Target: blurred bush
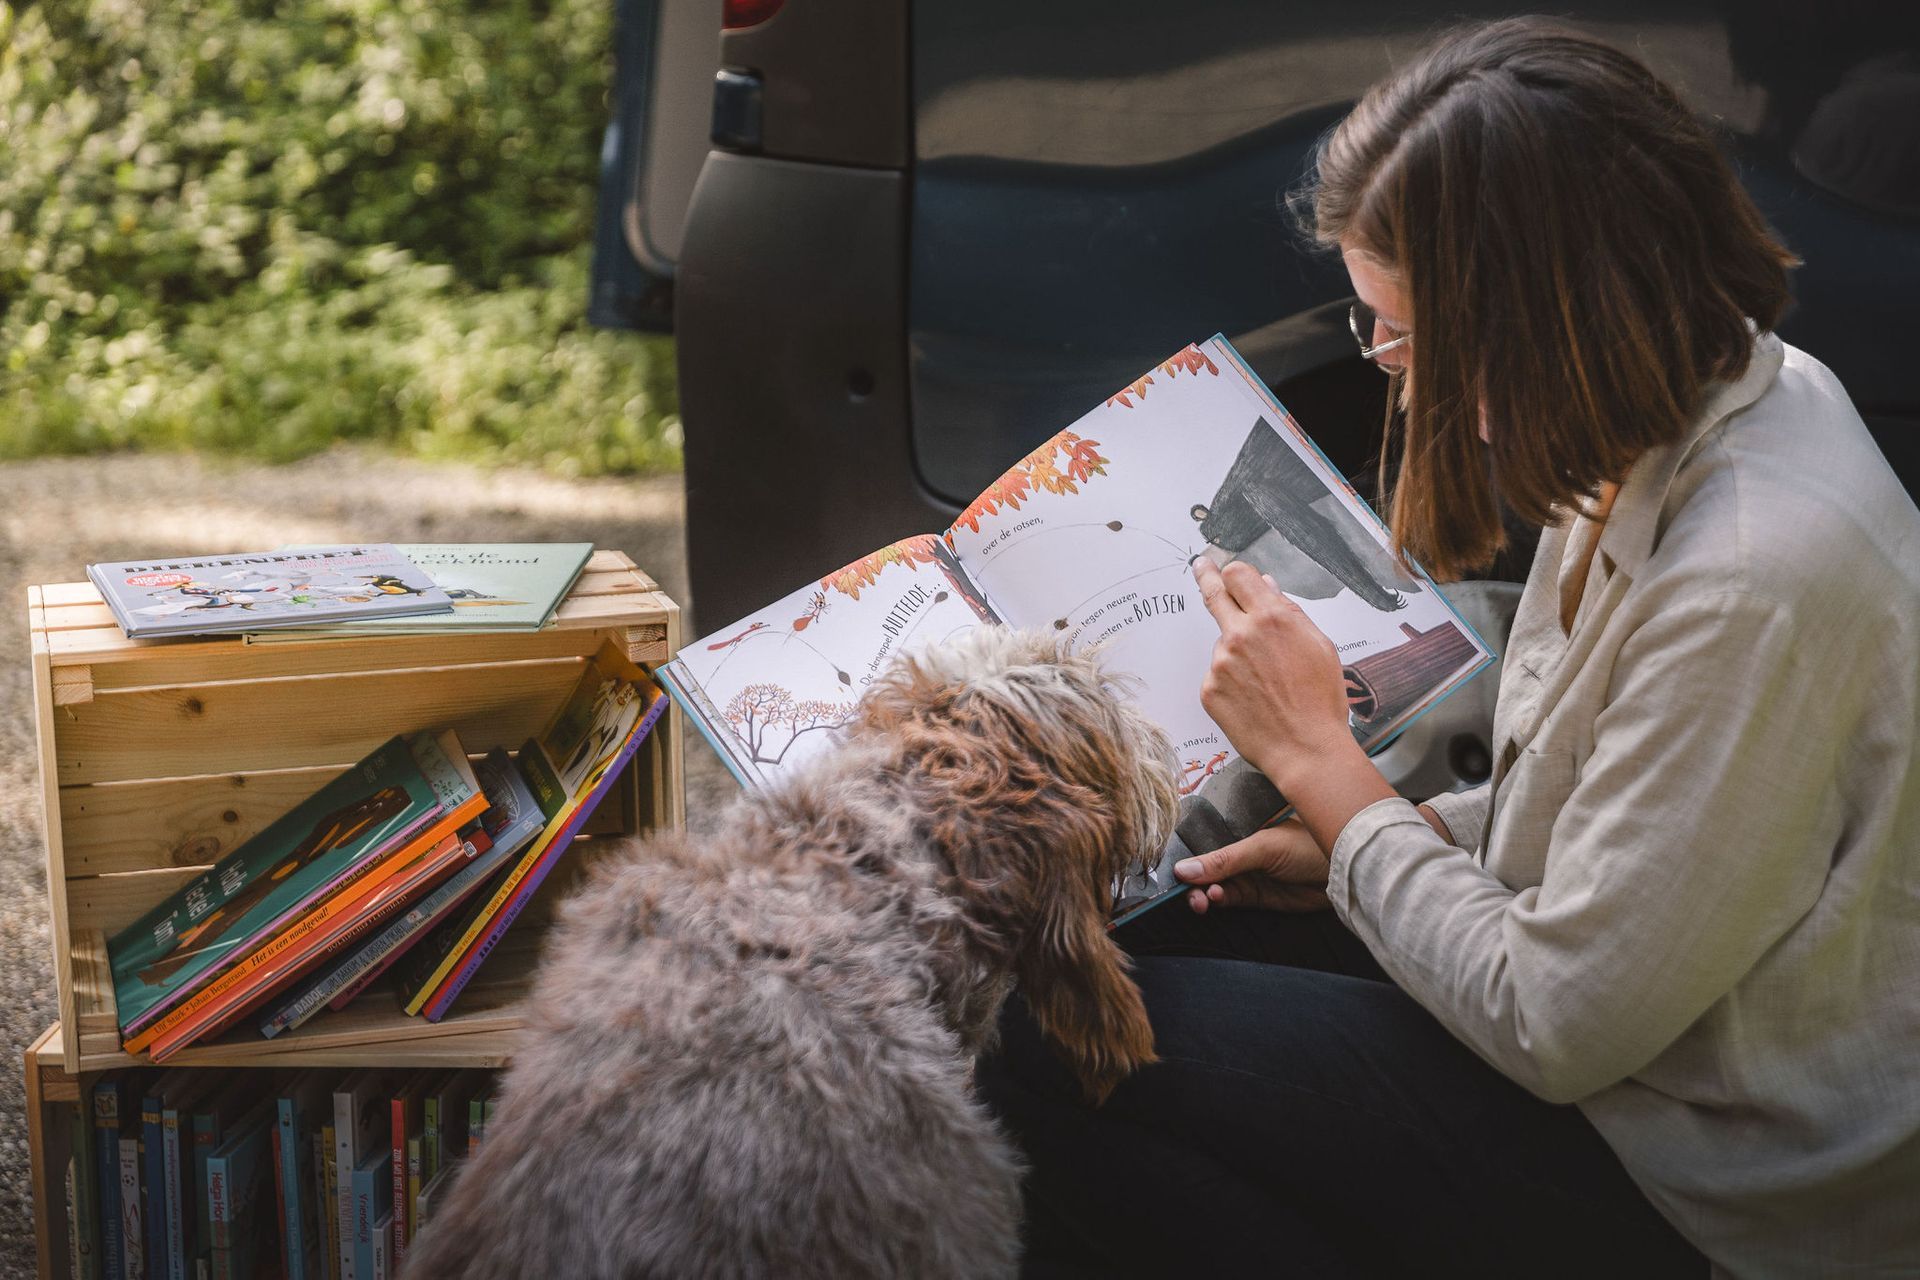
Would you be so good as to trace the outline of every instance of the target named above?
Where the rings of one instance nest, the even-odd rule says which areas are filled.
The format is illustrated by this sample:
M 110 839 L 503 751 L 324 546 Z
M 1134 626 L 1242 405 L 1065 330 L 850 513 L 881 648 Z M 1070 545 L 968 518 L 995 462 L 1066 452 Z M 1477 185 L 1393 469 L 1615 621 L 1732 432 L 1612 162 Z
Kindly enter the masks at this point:
M 603 0 L 50 0 L 18 7 L 0 4 L 0 457 L 180 445 L 288 460 L 345 438 L 388 441 L 415 452 L 533 462 L 569 472 L 640 471 L 679 463 L 670 345 L 591 329 L 584 321 L 593 202 L 610 64 L 611 4 Z

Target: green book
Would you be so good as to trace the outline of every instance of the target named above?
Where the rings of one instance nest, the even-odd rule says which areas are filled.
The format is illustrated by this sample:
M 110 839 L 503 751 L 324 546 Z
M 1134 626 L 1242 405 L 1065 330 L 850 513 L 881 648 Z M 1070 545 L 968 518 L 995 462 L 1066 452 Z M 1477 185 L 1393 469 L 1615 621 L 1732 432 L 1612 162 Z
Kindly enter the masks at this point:
M 396 736 L 186 885 L 111 940 L 108 945 L 122 1035 L 133 1035 L 253 951 L 255 946 L 350 879 L 357 869 L 402 843 L 478 789 L 457 738 L 424 734 Z
M 395 544 L 396 550 L 445 592 L 455 607 L 449 612 L 275 629 L 246 635 L 248 644 L 349 635 L 428 635 L 475 631 L 535 631 L 548 623 L 592 555 L 593 543 Z

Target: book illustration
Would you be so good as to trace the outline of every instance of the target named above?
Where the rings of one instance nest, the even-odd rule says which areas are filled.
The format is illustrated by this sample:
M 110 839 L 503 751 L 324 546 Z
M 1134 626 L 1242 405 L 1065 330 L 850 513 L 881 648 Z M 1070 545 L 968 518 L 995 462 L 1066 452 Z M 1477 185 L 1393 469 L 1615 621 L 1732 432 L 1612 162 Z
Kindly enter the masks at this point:
M 904 647 L 941 641 L 994 616 L 986 597 L 938 535 L 924 535 L 892 544 L 826 575 L 755 614 L 685 647 L 661 677 L 685 698 L 697 698 L 708 713 L 695 719 L 737 776 L 756 775 L 767 769 L 789 767 L 815 755 L 852 713 L 859 694 L 892 655 Z
M 779 765 L 800 737 L 808 733 L 837 728 L 850 718 L 856 705 L 853 700 L 830 702 L 817 699 L 796 699 L 791 691 L 773 682 L 761 682 L 743 687 L 722 710 L 723 718 L 747 747 L 749 758 L 759 764 Z
M 409 798 L 401 787 L 387 786 L 318 817 L 295 848 L 194 925 L 173 936 L 172 944 L 155 960 L 139 970 L 140 981 L 157 986 L 194 958 L 217 947 L 229 928 L 284 881 L 320 857 L 367 838 L 377 839 L 408 808 Z
M 1327 600 L 1347 589 L 1378 611 L 1402 609 L 1407 594 L 1421 590 L 1417 578 L 1400 567 L 1390 551 L 1345 513 L 1338 492 L 1329 492 L 1324 482 L 1262 417 L 1253 426 L 1210 500 L 1189 509 L 1210 559 L 1220 566 L 1241 559 L 1273 578 L 1281 590 L 1290 596 Z
M 980 519 L 1007 510 L 1017 511 L 1033 493 L 1071 494 L 1094 476 L 1104 474 L 1108 459 L 1098 454 L 1099 443 L 1065 430 L 1036 449 L 996 480 L 954 521 L 954 527 L 963 527 L 978 533 Z M 1064 468 L 1055 461 L 1056 455 L 1063 455 Z
M 355 620 L 346 623 L 290 628 L 277 634 L 255 635 L 254 640 L 297 639 L 318 634 L 423 634 L 484 629 L 533 630 L 547 623 L 592 556 L 592 543 L 550 543 L 397 544 L 395 549 L 445 594 L 451 608 L 431 617 Z M 302 547 L 284 547 L 281 551 L 301 551 Z
M 1422 573 L 1393 553 L 1389 532 L 1222 337 L 1164 360 L 1028 454 L 979 495 L 942 536 L 898 542 L 686 648 L 659 675 L 740 779 L 756 784 L 822 749 L 845 705 L 896 655 L 905 628 L 934 640 L 978 619 L 1053 631 L 1074 650 L 1097 644 L 1140 711 L 1169 734 L 1180 760 L 1181 825 L 1161 864 L 1137 882 L 1119 886 L 1119 906 L 1171 896 L 1173 860 L 1230 842 L 1283 815 L 1286 800 L 1237 753 L 1200 704 L 1200 691 L 1219 632 L 1192 579 L 1193 562 L 1245 560 L 1266 575 L 1332 640 L 1343 664 L 1351 730 L 1368 751 L 1378 750 L 1426 707 L 1485 665 L 1492 657 Z M 956 620 L 915 619 L 911 611 L 938 594 Z M 795 647 L 801 629 L 814 658 Z
M 437 775 L 454 770 L 430 735 L 394 738 L 289 811 L 109 941 L 109 952 L 122 1031 L 129 1036 L 183 1001 L 252 949 L 252 945 L 351 873 L 355 867 L 397 845 L 434 818 L 447 798 L 446 781 Z

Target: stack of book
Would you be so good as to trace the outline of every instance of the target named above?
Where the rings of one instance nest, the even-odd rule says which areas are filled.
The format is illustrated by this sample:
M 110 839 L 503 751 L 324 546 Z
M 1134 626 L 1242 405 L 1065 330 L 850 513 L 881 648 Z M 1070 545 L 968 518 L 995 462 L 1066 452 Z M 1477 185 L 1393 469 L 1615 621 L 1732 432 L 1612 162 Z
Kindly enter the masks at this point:
M 275 550 L 91 564 L 86 571 L 122 629 L 133 639 L 168 636 L 242 634 L 249 643 L 334 637 L 538 630 L 547 625 L 591 556 L 593 544 L 380 544 L 292 546 Z
M 276 1275 L 289 1280 L 387 1280 L 400 1274 L 409 1243 L 425 1224 L 457 1161 L 477 1149 L 492 1107 L 495 1073 L 479 1070 L 308 1069 L 280 1075 L 248 1071 L 137 1068 L 104 1073 L 87 1085 L 65 1121 L 71 1128 L 70 1161 L 66 1172 L 71 1273 L 85 1280 L 237 1280 Z
M 445 1016 L 600 803 L 667 704 L 651 677 L 609 642 L 594 656 L 547 727 L 513 754 L 496 746 L 475 764 L 452 729 L 398 734 L 108 941 L 123 1048 L 161 1062 L 185 1046 L 245 1023 L 272 1037 L 359 997 L 400 960 L 406 1009 L 435 1021 Z

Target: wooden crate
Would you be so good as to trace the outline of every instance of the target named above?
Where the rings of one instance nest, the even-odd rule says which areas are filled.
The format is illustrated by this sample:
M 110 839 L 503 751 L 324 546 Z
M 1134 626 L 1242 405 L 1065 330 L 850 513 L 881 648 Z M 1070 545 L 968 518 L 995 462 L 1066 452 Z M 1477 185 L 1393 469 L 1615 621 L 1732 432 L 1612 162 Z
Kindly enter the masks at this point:
M 397 732 L 454 727 L 471 753 L 518 745 L 545 725 L 602 641 L 612 638 L 636 661 L 656 664 L 671 656 L 679 640 L 679 609 L 623 552 L 597 549 L 549 627 L 538 632 L 419 637 L 345 637 L 248 645 L 237 637 L 127 640 L 90 583 L 28 588 L 34 691 L 44 806 L 49 894 L 64 1068 L 73 1075 L 135 1062 L 120 1051 L 105 940 Z M 440 1024 L 409 1017 L 374 997 L 269 1041 L 243 1028 L 170 1059 L 183 1065 L 301 1065 L 340 1064 L 496 1065 L 505 1060 L 521 1021 L 516 1005 L 531 966 L 538 929 L 524 930 Z M 682 824 L 682 719 L 676 709 L 664 716 L 585 831 L 598 835 Z
M 471 753 L 518 745 L 545 725 L 603 640 L 612 639 L 635 661 L 656 665 L 674 654 L 681 637 L 678 607 L 623 552 L 597 549 L 548 628 L 532 633 L 429 637 L 347 637 L 250 645 L 236 637 L 129 641 L 89 582 L 30 587 L 28 605 L 59 1021 L 26 1052 L 27 1105 L 40 1275 L 66 1275 L 64 1107 L 81 1099 L 92 1073 L 145 1060 L 120 1051 L 105 939 L 398 732 L 451 726 Z M 548 882 L 447 1018 L 437 1024 L 405 1016 L 391 997 L 377 990 L 269 1041 L 247 1027 L 173 1055 L 168 1064 L 237 1067 L 347 1066 L 498 1067 L 508 1061 L 523 1023 L 519 1005 L 538 954 L 544 913 L 593 857 L 594 837 L 684 824 L 683 717 L 668 710 Z

